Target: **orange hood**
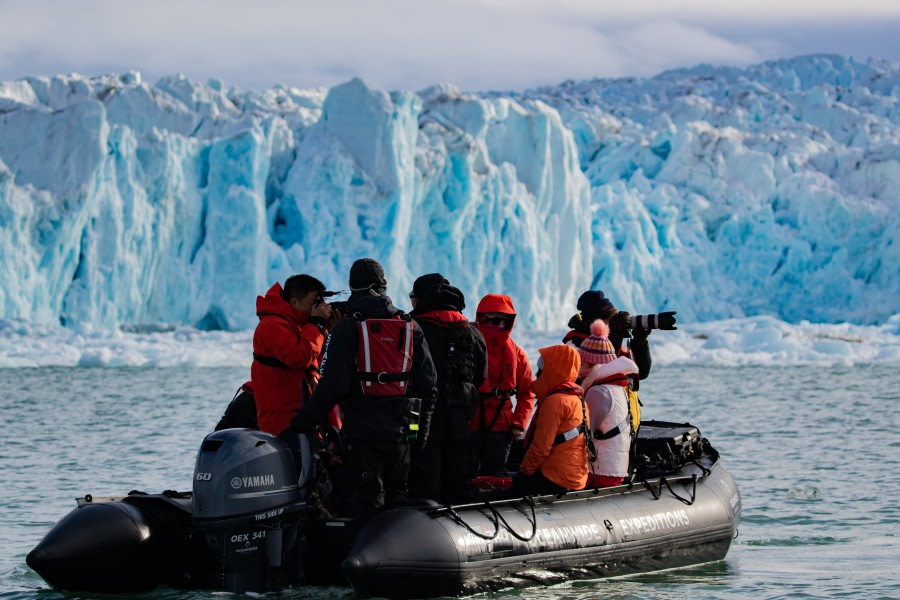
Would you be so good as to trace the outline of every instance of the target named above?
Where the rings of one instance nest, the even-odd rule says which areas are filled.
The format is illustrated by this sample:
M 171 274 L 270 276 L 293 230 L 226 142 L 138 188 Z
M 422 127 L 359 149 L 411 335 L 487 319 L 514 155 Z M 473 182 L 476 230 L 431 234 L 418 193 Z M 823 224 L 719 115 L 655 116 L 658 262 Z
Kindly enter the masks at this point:
M 547 394 L 564 383 L 576 381 L 581 364 L 581 359 L 577 350 L 573 346 L 560 344 L 539 349 L 540 355 L 543 359 L 543 365 L 541 374 L 534 382 L 532 386 L 539 400 L 546 398 Z

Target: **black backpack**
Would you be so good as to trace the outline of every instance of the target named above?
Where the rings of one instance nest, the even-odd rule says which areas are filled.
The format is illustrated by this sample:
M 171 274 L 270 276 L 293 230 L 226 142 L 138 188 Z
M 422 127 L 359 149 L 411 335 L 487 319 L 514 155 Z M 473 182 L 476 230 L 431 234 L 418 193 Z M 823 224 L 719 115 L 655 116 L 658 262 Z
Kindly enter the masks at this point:
M 438 323 L 430 320 L 424 320 L 428 345 L 437 375 L 438 399 L 450 405 L 470 405 L 472 400 L 470 391 L 476 368 L 476 356 L 478 352 L 478 345 L 473 328 L 467 321 Z

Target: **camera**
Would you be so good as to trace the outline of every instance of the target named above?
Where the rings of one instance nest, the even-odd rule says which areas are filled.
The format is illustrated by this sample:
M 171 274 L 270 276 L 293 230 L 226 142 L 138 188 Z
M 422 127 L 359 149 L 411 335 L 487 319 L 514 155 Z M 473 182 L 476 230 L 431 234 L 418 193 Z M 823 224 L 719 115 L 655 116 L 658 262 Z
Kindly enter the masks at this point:
M 328 301 L 328 299 L 344 293 L 343 291 L 333 291 L 327 290 L 320 293 L 315 300 L 315 305 L 317 306 Z M 343 313 L 349 301 L 337 301 L 335 302 L 329 302 L 329 306 L 334 310 L 337 310 Z
M 349 301 L 338 301 L 334 302 L 331 302 L 330 305 L 334 311 L 339 311 L 342 315 L 346 313 L 346 310 L 349 304 Z
M 656 314 L 640 315 L 632 315 L 630 319 L 630 329 L 643 329 L 648 330 L 652 329 L 669 330 L 677 330 L 675 317 L 676 311 L 669 311 Z

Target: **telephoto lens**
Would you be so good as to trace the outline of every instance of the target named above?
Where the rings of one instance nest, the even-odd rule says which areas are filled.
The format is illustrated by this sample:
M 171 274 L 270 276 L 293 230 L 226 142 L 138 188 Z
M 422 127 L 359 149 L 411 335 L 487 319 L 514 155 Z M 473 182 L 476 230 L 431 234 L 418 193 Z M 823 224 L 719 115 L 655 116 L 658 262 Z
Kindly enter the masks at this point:
M 677 311 L 668 311 L 656 314 L 640 315 L 631 316 L 630 325 L 632 329 L 644 329 L 677 330 L 675 317 Z

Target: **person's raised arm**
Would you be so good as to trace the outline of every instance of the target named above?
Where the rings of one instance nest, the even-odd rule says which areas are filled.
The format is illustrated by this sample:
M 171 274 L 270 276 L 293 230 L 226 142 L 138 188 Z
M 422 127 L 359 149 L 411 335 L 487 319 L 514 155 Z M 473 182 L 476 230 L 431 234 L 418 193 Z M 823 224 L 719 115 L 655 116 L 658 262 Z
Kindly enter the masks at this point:
M 332 407 L 348 396 L 354 379 L 355 361 L 355 334 L 352 321 L 343 321 L 336 326 L 328 340 L 320 368 L 321 378 L 309 402 L 302 408 L 300 413 L 292 422 L 293 431 L 307 432 L 313 431 L 323 420 Z

